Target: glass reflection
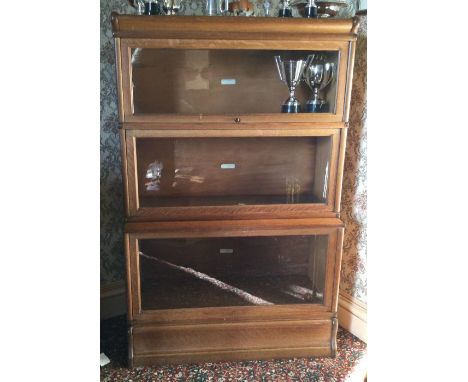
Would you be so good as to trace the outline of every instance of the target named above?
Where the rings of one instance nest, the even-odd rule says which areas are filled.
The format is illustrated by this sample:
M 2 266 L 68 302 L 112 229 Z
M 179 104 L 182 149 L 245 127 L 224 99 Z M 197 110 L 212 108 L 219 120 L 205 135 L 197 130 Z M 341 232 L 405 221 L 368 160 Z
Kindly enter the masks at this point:
M 140 240 L 140 276 L 142 309 L 167 309 L 199 307 L 300 304 L 323 304 L 328 240 L 327 236 L 281 236 L 279 237 L 249 237 Z
M 332 147 L 330 137 L 263 137 L 261 138 L 137 138 L 136 146 L 139 201 L 142 207 L 198 206 L 288 204 L 309 203 L 327 203 L 330 159 Z

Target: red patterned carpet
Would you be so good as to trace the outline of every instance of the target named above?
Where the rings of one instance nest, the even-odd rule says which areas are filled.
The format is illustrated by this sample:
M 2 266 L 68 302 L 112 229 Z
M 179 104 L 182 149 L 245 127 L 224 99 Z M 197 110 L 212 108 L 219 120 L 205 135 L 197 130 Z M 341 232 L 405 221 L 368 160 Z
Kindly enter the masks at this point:
M 101 350 L 111 359 L 111 363 L 101 368 L 101 381 L 106 382 L 123 381 L 134 382 L 172 381 L 176 382 L 190 381 L 199 382 L 212 381 L 216 382 L 245 381 L 258 381 L 262 382 L 273 381 L 324 382 L 362 382 L 362 378 L 356 379 L 357 370 L 362 368 L 366 353 L 366 344 L 342 328 L 338 329 L 338 350 L 336 358 L 296 358 L 279 360 L 234 362 L 205 363 L 189 365 L 185 364 L 159 367 L 141 367 L 130 369 L 126 367 L 127 350 L 126 327 L 126 320 L 124 316 L 113 318 L 101 322 Z

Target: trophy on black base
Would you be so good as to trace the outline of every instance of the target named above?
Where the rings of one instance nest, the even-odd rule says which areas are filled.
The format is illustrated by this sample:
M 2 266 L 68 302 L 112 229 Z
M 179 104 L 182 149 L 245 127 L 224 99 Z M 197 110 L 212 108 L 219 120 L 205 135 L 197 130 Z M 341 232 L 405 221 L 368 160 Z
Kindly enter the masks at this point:
M 323 57 L 320 57 L 305 68 L 303 75 L 304 80 L 308 86 L 312 89 L 312 97 L 306 104 L 306 111 L 314 113 L 326 113 L 330 111 L 330 106 L 327 101 L 320 97 L 320 92 L 328 86 L 332 81 L 335 75 L 335 67 L 334 63 L 326 62 Z
M 304 69 L 309 66 L 314 56 L 310 55 L 304 60 L 282 60 L 280 56 L 275 56 L 275 59 L 279 75 L 281 81 L 284 81 L 288 87 L 290 95 L 289 97 L 282 106 L 282 113 L 297 113 L 301 111 L 300 103 L 295 96 L 295 90 L 297 86 L 303 78 Z
M 289 0 L 283 0 L 283 3 L 280 9 L 279 10 L 278 17 L 293 17 L 292 14 L 292 9 L 289 3 Z
M 304 17 L 307 18 L 317 18 L 317 6 L 315 2 L 315 0 L 308 0 L 308 1 L 304 9 Z

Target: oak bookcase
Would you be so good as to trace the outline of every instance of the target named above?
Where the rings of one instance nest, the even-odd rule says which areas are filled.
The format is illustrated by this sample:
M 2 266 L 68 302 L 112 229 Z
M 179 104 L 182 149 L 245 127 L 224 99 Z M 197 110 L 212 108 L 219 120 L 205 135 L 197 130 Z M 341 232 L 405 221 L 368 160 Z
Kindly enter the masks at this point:
M 132 366 L 182 362 L 252 359 L 310 356 L 334 356 L 336 351 L 337 303 L 344 226 L 340 218 L 340 201 L 352 79 L 357 20 L 174 16 L 164 17 L 119 15 L 114 12 L 112 19 L 116 50 L 119 114 L 126 210 L 125 243 L 128 295 L 129 359 Z M 274 55 L 296 58 L 318 53 L 325 55 L 336 66 L 336 75 L 325 95 L 331 109 L 326 113 L 280 113 L 282 103 L 288 94 L 287 87 L 279 80 Z M 303 105 L 311 92 L 303 83 L 296 91 Z

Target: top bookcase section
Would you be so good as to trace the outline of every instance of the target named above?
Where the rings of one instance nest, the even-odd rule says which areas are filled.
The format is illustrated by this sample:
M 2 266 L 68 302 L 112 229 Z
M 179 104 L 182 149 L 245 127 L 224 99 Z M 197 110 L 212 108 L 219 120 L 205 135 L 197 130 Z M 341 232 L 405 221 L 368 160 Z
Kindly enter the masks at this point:
M 280 122 L 347 122 L 348 116 L 354 45 L 350 43 L 356 39 L 357 19 L 341 20 L 316 20 L 300 19 L 180 16 L 166 17 L 118 15 L 114 13 L 112 17 L 114 35 L 116 39 L 118 78 L 121 122 L 176 123 L 197 123 L 210 122 L 240 124 L 245 123 Z M 306 60 L 312 55 L 314 65 L 327 65 L 328 76 L 332 78 L 314 94 L 313 86 L 302 79 L 297 85 L 294 94 L 300 104 L 300 111 L 295 113 L 282 113 L 282 105 L 287 101 L 291 90 L 285 82 L 281 81 L 276 60 L 277 55 L 284 61 Z M 290 72 L 299 72 L 296 67 Z M 321 106 L 316 106 L 318 99 Z

